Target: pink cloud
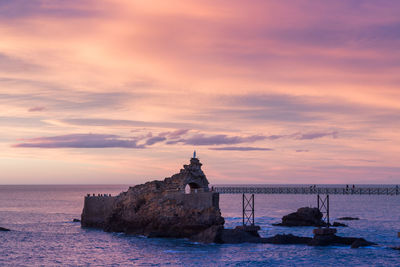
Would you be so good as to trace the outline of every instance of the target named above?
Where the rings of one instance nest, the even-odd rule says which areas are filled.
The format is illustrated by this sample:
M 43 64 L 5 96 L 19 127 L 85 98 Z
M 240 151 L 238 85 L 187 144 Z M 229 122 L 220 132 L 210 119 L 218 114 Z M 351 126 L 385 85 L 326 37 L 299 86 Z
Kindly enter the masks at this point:
M 46 109 L 45 107 L 37 106 L 35 107 L 29 108 L 28 111 L 31 112 L 38 112 L 46 110 Z
M 115 135 L 95 134 L 67 134 L 69 135 L 64 135 L 48 137 L 43 137 L 28 139 L 21 143 L 14 145 L 14 147 L 18 147 L 20 148 L 24 147 L 37 148 L 110 148 L 114 147 L 125 148 L 144 148 L 144 145 L 138 145 L 136 140 L 123 138 L 119 136 Z

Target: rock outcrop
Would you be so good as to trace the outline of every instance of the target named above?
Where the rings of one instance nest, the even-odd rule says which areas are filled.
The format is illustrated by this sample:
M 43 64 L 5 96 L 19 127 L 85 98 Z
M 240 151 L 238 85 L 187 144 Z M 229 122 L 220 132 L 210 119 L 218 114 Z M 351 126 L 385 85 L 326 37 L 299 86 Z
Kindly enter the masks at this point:
M 0 231 L 10 231 L 10 229 L 5 228 L 1 227 L 0 226 Z
M 115 197 L 106 196 L 102 197 L 96 196 L 86 196 L 81 222 L 82 226 L 102 228 L 106 231 L 143 235 L 150 237 L 164 237 L 189 238 L 213 227 L 223 227 L 224 219 L 221 215 L 219 207 L 219 194 L 215 192 L 210 192 L 208 188 L 208 181 L 201 168 L 201 164 L 197 158 L 192 158 L 189 165 L 184 165 L 180 172 L 162 181 L 154 181 L 132 187 Z M 191 191 L 185 193 L 185 188 Z
M 357 248 L 366 246 L 377 245 L 362 238 L 348 237 L 342 237 L 335 235 L 336 231 L 334 231 L 330 234 L 317 234 L 313 237 L 302 237 L 289 234 L 278 234 L 274 236 L 265 238 L 259 236 L 257 232 L 249 231 L 245 228 L 241 227 L 237 227 L 234 229 L 225 229 L 221 226 L 214 226 L 194 236 L 189 240 L 204 243 L 230 244 L 241 243 L 262 243 L 282 245 L 301 244 L 311 246 L 347 245 L 353 248 Z M 328 229 L 329 230 L 336 230 L 334 229 Z
M 318 208 L 302 207 L 304 208 L 300 208 L 295 212 L 282 217 L 282 222 L 277 224 L 272 224 L 275 226 L 286 226 L 290 227 L 295 226 L 312 226 L 319 227 L 328 225 L 322 220 L 323 215 Z
M 191 237 L 190 240 L 194 242 L 207 243 L 227 244 L 246 243 L 262 243 L 263 240 L 258 233 L 258 231 L 261 228 L 257 226 L 238 226 L 233 229 L 226 229 L 222 226 L 213 226 L 203 231 L 196 235 Z
M 353 248 L 357 248 L 367 246 L 376 245 L 375 243 L 367 241 L 366 240 L 362 238 L 348 237 L 342 237 L 335 235 L 337 231 L 335 228 L 318 228 L 313 230 L 314 236 L 314 238 L 307 244 L 309 245 L 314 246 L 318 246 L 341 245 L 350 245 L 352 249 Z
M 282 217 L 282 223 L 272 224 L 275 226 L 288 226 L 286 227 L 304 226 L 325 227 L 329 224 L 322 220 L 323 215 L 318 208 L 302 207 L 304 208 L 299 208 L 296 212 L 286 215 Z M 339 222 L 335 222 L 328 225 L 335 227 L 348 227 L 344 224 Z

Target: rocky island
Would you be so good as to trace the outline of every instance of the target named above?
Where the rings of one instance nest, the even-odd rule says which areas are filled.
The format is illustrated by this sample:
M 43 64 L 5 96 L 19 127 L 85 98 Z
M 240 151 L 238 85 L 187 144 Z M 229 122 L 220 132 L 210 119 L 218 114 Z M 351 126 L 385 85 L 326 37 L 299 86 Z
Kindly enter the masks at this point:
M 132 187 L 117 196 L 113 197 L 106 195 L 86 195 L 80 224 L 84 227 L 95 227 L 108 231 L 142 235 L 150 237 L 162 237 L 191 238 L 213 227 L 223 227 L 224 221 L 219 208 L 219 193 L 209 191 L 209 182 L 201 169 L 202 165 L 197 157 L 193 157 L 188 165 L 184 165 L 180 172 L 162 181 L 153 181 Z

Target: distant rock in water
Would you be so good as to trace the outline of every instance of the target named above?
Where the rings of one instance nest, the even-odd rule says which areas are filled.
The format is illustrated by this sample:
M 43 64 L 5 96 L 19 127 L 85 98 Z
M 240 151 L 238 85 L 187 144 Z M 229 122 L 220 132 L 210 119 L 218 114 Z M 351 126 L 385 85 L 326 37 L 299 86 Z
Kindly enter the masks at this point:
M 359 220 L 359 218 L 355 217 L 342 217 L 340 218 L 336 219 L 338 220 Z
M 322 220 L 323 215 L 318 208 L 303 207 L 301 208 L 300 208 L 295 212 L 282 217 L 282 222 L 277 224 L 272 224 L 275 226 L 286 226 L 290 227 L 297 226 L 312 226 L 319 227 L 328 225 Z
M 1 227 L 0 226 L 0 231 L 10 231 L 10 229 L 5 228 Z
M 332 222 L 334 223 L 330 226 L 337 227 L 348 227 L 348 225 L 338 222 Z
M 189 165 L 184 165 L 180 172 L 162 181 L 154 181 L 132 187 L 114 198 L 108 195 L 86 196 L 81 221 L 82 227 L 98 227 L 107 231 L 143 235 L 150 237 L 162 237 L 189 238 L 205 231 L 213 231 L 214 227 L 223 227 L 224 221 L 219 208 L 219 193 L 209 191 L 207 178 L 201 169 L 202 165 L 197 158 L 192 158 Z
M 81 220 L 75 218 L 74 217 L 73 222 L 81 222 Z

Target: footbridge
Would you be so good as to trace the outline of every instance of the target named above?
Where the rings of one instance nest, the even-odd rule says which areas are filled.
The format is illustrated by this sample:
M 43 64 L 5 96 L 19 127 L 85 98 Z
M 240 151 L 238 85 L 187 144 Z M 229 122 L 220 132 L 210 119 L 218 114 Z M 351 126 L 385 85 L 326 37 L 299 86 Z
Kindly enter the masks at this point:
M 296 187 L 286 186 L 270 186 L 267 185 L 263 186 L 214 186 L 213 190 L 222 194 L 315 194 L 338 195 L 396 195 L 400 196 L 400 190 L 399 186 L 388 186 L 384 187 L 379 186 L 373 187 L 347 187 L 319 186 L 300 186 Z
M 255 194 L 312 194 L 317 195 L 317 207 L 323 215 L 323 219 L 329 227 L 329 212 L 330 206 L 329 199 L 329 195 L 381 195 L 400 196 L 400 189 L 398 185 L 388 186 L 333 186 L 335 185 L 327 186 L 322 185 L 302 186 L 281 186 L 261 185 L 253 186 L 247 185 L 229 186 L 215 185 L 210 189 L 221 194 L 242 194 L 242 202 L 243 226 L 247 226 L 249 225 L 254 226 L 254 198 Z M 246 194 L 251 194 L 250 196 L 246 196 Z

